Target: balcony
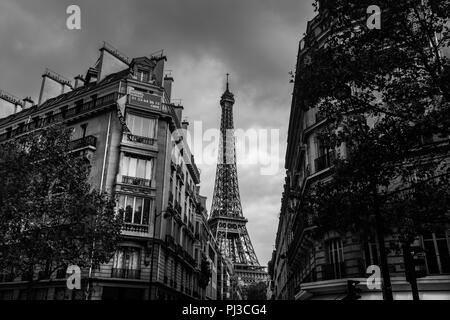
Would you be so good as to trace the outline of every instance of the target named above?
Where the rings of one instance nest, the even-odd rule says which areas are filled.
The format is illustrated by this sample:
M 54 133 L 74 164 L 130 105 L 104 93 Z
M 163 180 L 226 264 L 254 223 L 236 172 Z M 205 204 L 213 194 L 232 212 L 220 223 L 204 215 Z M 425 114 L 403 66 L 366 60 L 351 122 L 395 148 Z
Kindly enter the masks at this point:
M 326 153 L 326 154 L 315 159 L 315 171 L 316 173 L 320 171 L 324 170 L 332 166 L 333 163 L 336 158 L 335 153 L 335 151 L 330 151 Z
M 53 124 L 59 123 L 68 119 L 80 117 L 84 114 L 89 112 L 96 111 L 101 108 L 109 106 L 115 104 L 118 98 L 118 92 L 114 92 L 107 95 L 99 98 L 96 100 L 87 102 L 63 111 L 59 113 L 54 114 L 50 117 L 46 118 L 39 118 L 21 128 L 21 127 L 11 130 L 0 135 L 0 142 L 13 138 L 23 133 L 27 133 L 44 127 Z
M 122 226 L 122 230 L 127 232 L 140 233 L 148 233 L 149 231 L 149 226 L 147 225 L 134 224 L 128 223 L 124 223 Z
M 151 187 L 151 180 L 141 178 L 126 176 L 122 176 L 122 183 L 135 186 L 147 187 Z
M 139 143 L 149 145 L 154 145 L 156 140 L 152 138 L 144 137 L 131 134 L 127 134 L 127 140 L 134 143 Z
M 95 136 L 88 136 L 83 138 L 75 140 L 70 142 L 70 148 L 73 150 L 78 150 L 88 148 L 93 148 L 94 150 L 96 149 L 97 139 Z
M 132 279 L 140 279 L 141 274 L 141 270 L 135 269 L 123 269 L 113 268 L 112 270 L 111 277 L 113 278 Z

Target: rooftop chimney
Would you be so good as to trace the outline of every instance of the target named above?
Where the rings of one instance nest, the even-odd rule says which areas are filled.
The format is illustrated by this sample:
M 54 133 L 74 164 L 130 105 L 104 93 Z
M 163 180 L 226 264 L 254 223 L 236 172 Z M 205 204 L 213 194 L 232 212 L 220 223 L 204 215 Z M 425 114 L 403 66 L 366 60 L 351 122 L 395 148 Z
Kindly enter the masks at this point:
M 182 118 L 183 106 L 180 104 L 177 105 L 173 104 L 173 108 L 177 117 L 179 120 L 180 122 Z
M 45 72 L 42 76 L 42 83 L 39 98 L 38 104 L 40 105 L 49 99 L 56 97 L 65 92 L 66 87 L 72 89 L 71 82 L 62 76 L 48 69 L 47 68 Z
M 98 70 L 94 68 L 91 67 L 87 72 L 85 80 L 85 84 L 87 84 L 92 83 L 97 81 L 98 75 Z
M 189 123 L 187 119 L 184 119 L 182 123 L 182 128 L 186 130 L 188 130 Z
M 82 75 L 78 75 L 74 78 L 75 80 L 75 84 L 74 89 L 76 89 L 80 87 L 84 86 L 86 81 Z
M 98 80 L 99 82 L 105 78 L 109 75 L 116 73 L 129 68 L 130 61 L 128 57 L 127 57 L 111 45 L 104 41 L 103 47 L 99 49 L 101 53 L 100 56 L 100 60 L 98 66 Z
M 24 103 L 17 98 L 17 97 L 2 90 L 0 90 L 0 100 L 4 101 L 8 103 L 12 106 L 14 106 L 13 112 L 14 114 L 20 111 L 22 111 L 17 108 L 21 107 L 22 110 L 24 107 Z M 11 114 L 7 113 L 6 115 L 4 113 L 3 116 L 6 116 L 10 115 Z
M 34 101 L 30 98 L 32 97 L 27 97 L 22 100 L 24 103 L 23 108 L 26 109 L 32 107 L 34 105 Z
M 164 78 L 164 87 L 167 97 L 170 102 L 171 98 L 172 85 L 174 81 L 173 77 L 170 75 L 166 75 Z

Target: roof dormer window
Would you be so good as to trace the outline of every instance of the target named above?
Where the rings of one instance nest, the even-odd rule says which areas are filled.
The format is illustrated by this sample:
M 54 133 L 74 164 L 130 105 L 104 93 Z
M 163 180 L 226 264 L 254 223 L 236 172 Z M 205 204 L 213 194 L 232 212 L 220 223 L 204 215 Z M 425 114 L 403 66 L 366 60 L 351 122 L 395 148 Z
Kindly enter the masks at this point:
M 143 82 L 149 82 L 150 80 L 150 74 L 149 70 L 143 69 L 138 69 L 137 72 L 137 80 Z

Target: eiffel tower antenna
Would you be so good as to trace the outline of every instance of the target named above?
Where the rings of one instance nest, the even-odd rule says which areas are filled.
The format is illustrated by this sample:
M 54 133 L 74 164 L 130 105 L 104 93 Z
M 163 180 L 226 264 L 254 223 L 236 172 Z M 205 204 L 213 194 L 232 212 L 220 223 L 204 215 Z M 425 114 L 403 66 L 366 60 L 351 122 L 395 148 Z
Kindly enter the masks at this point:
M 235 144 L 233 117 L 233 106 L 235 102 L 234 96 L 229 90 L 229 74 L 227 73 L 227 78 L 226 89 L 221 98 L 220 103 L 222 111 L 221 116 L 219 155 L 217 164 L 215 185 L 210 218 L 208 222 L 215 236 L 222 254 L 232 262 L 236 273 L 243 280 L 244 284 L 248 284 L 256 282 L 265 277 L 267 274 L 260 265 L 257 258 L 246 227 L 248 220 L 244 217 L 241 204 L 236 165 Z

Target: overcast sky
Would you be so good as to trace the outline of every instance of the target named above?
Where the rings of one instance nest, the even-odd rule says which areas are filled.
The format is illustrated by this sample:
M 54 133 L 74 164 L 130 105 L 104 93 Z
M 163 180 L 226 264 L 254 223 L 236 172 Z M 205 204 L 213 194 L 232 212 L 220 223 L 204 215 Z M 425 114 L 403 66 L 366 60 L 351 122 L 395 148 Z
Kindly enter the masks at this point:
M 238 165 L 238 172 L 243 212 L 249 222 L 247 226 L 260 263 L 265 266 L 270 259 L 276 233 L 284 175 L 284 162 L 292 87 L 289 83 L 289 71 L 294 69 L 299 41 L 305 31 L 307 22 L 314 14 L 311 0 L 200 0 L 123 1 L 0 0 L 0 88 L 20 97 L 31 96 L 36 102 L 40 87 L 41 75 L 47 67 L 69 78 L 85 73 L 96 61 L 102 41 L 107 41 L 130 57 L 144 56 L 164 48 L 168 59 L 167 68 L 172 70 L 175 79 L 173 97 L 182 99 L 185 108 L 184 115 L 191 122 L 202 121 L 203 129 L 216 128 L 220 125 L 220 97 L 224 90 L 226 73 L 230 73 L 230 89 L 235 95 L 236 102 L 234 110 L 235 127 L 245 129 L 280 129 L 279 171 L 273 176 L 261 176 L 259 165 Z M 208 197 L 209 211 L 214 187 L 215 166 L 201 164 L 202 176 L 201 193 Z M 81 30 L 67 30 L 66 25 L 66 7 L 75 3 L 81 7 Z

